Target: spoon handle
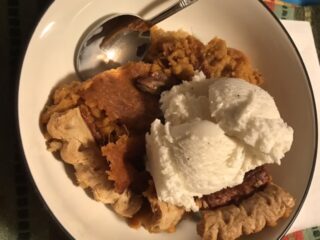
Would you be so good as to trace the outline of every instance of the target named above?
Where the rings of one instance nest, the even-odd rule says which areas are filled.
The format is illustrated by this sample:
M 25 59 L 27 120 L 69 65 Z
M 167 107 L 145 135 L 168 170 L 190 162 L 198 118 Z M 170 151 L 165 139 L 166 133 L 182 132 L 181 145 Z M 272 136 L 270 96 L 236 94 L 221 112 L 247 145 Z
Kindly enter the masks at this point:
M 173 5 L 167 9 L 157 15 L 148 21 L 149 26 L 151 27 L 156 24 L 167 18 L 176 13 L 189 6 L 198 1 L 199 0 L 180 0 L 179 2 Z

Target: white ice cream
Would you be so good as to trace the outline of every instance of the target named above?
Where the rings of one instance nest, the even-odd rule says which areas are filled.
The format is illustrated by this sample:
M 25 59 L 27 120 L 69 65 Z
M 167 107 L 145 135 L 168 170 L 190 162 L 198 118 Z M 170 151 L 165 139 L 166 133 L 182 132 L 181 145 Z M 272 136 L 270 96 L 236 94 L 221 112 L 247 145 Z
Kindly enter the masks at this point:
M 273 98 L 265 91 L 240 79 L 222 79 L 218 80 L 198 78 L 190 82 L 185 82 L 162 94 L 160 102 L 165 118 L 165 124 L 156 119 L 151 126 L 150 133 L 146 135 L 147 149 L 147 167 L 153 177 L 159 199 L 195 211 L 199 210 L 193 198 L 198 197 L 215 192 L 227 187 L 231 187 L 241 183 L 246 172 L 267 163 L 275 163 L 280 164 L 281 159 L 291 146 L 293 138 L 293 130 L 281 118 Z
M 193 197 L 211 193 L 220 190 L 223 185 L 233 186 L 236 183 L 242 182 L 243 174 L 239 171 L 243 162 L 243 147 L 239 145 L 232 139 L 226 136 L 221 128 L 212 122 L 204 120 L 198 120 L 178 125 L 172 125 L 168 122 L 164 125 L 157 119 L 152 125 L 150 135 L 147 135 L 147 154 L 149 159 L 148 168 L 152 174 L 156 185 L 157 194 L 160 199 L 172 203 L 176 205 L 183 206 L 187 209 L 197 210 Z
M 232 136 L 242 141 L 253 149 L 255 153 L 255 158 L 260 159 L 264 162 L 274 162 L 279 164 L 285 153 L 290 150 L 293 138 L 293 129 L 286 124 L 281 117 L 274 100 L 266 91 L 259 87 L 242 80 L 236 79 L 230 79 L 226 80 L 217 80 L 209 89 L 210 113 L 215 119 L 228 136 Z

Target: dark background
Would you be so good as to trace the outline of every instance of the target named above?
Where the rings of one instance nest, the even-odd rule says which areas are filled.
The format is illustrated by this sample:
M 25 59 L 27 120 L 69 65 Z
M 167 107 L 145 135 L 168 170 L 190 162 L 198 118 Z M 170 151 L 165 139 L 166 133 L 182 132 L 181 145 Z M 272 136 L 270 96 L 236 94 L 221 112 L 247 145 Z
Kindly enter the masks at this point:
M 0 240 L 13 239 L 23 240 L 32 239 L 55 239 L 63 240 L 68 239 L 64 233 L 54 221 L 35 191 L 30 178 L 27 173 L 23 157 L 19 147 L 19 143 L 16 117 L 17 90 L 19 77 L 23 56 L 30 38 L 37 23 L 44 12 L 53 0 L 0 0 L 0 98 L 0 165 Z

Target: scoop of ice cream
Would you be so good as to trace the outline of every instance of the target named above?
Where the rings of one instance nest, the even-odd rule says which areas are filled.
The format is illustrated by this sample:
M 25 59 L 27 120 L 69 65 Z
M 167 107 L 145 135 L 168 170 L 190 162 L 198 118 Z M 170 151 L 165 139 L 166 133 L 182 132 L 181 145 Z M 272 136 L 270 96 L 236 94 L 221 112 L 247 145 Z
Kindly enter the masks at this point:
M 160 200 L 170 202 L 180 206 L 184 206 L 188 209 L 197 210 L 197 206 L 194 201 L 193 197 L 211 193 L 220 190 L 222 185 L 233 186 L 242 182 L 244 173 L 240 171 L 243 160 L 243 147 L 230 138 L 226 136 L 221 128 L 212 122 L 205 120 L 197 120 L 178 125 L 171 125 L 169 122 L 164 125 L 158 119 L 151 125 L 151 134 L 146 136 L 147 142 L 147 154 L 149 159 L 147 167 L 152 174 Z
M 268 92 L 257 86 L 240 79 L 222 79 L 217 81 L 209 87 L 209 96 L 211 116 L 215 119 L 228 136 L 234 137 L 242 141 L 252 148 L 254 154 L 259 154 L 258 158 L 266 158 L 263 162 L 274 162 L 280 165 L 280 160 L 290 148 L 293 140 L 293 129 L 286 124 L 281 117 L 273 98 Z
M 240 184 L 243 180 L 245 173 L 267 163 L 275 163 L 279 164 L 282 157 L 290 149 L 293 137 L 293 130 L 282 119 L 273 99 L 265 90 L 239 79 L 199 79 L 195 81 L 185 82 L 162 94 L 160 102 L 165 119 L 164 125 L 158 120 L 154 121 L 146 138 L 147 145 L 148 169 L 153 177 L 159 199 L 179 206 L 183 206 L 188 210 L 197 211 L 197 207 L 194 198 Z
M 161 109 L 164 115 L 166 121 L 167 121 L 174 125 L 183 123 L 191 120 L 198 119 L 203 119 L 210 120 L 209 102 L 208 97 L 208 88 L 214 81 L 211 79 L 205 79 L 205 76 L 203 74 L 199 74 L 193 81 L 186 81 L 179 85 L 172 87 L 170 91 L 162 93 L 160 101 L 161 105 Z

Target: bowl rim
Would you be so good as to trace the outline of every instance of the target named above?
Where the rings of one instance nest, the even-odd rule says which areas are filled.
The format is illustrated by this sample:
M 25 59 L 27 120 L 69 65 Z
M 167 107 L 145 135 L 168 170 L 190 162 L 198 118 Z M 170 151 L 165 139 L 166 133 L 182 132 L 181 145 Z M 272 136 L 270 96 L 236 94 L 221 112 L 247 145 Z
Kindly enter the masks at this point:
M 23 146 L 22 141 L 19 117 L 19 94 L 21 77 L 22 75 L 23 65 L 29 46 L 40 21 L 45 17 L 48 10 L 58 1 L 52 1 L 43 11 L 39 20 L 32 30 L 24 50 L 23 54 L 21 54 L 19 74 L 18 81 L 15 88 L 15 105 L 14 103 L 15 123 L 17 132 L 18 142 L 17 150 L 23 160 L 23 165 L 25 165 L 28 177 L 36 193 L 44 207 L 54 221 L 59 227 L 66 235 L 70 239 L 75 239 L 72 235 L 66 228 L 58 219 L 54 213 L 50 208 L 41 193 L 32 175 L 25 153 Z M 304 73 L 306 77 L 307 83 L 310 93 L 315 123 L 315 137 L 314 141 L 315 145 L 313 157 L 313 161 L 311 171 L 305 191 L 299 204 L 290 221 L 276 240 L 281 240 L 286 234 L 296 219 L 300 212 L 304 204 L 310 189 L 311 184 L 313 179 L 317 159 L 318 145 L 318 120 L 316 103 L 314 93 L 309 75 L 306 66 L 298 49 L 292 38 L 280 20 L 276 15 L 262 0 L 258 0 L 258 1 L 272 17 L 281 28 L 290 42 L 301 64 Z

